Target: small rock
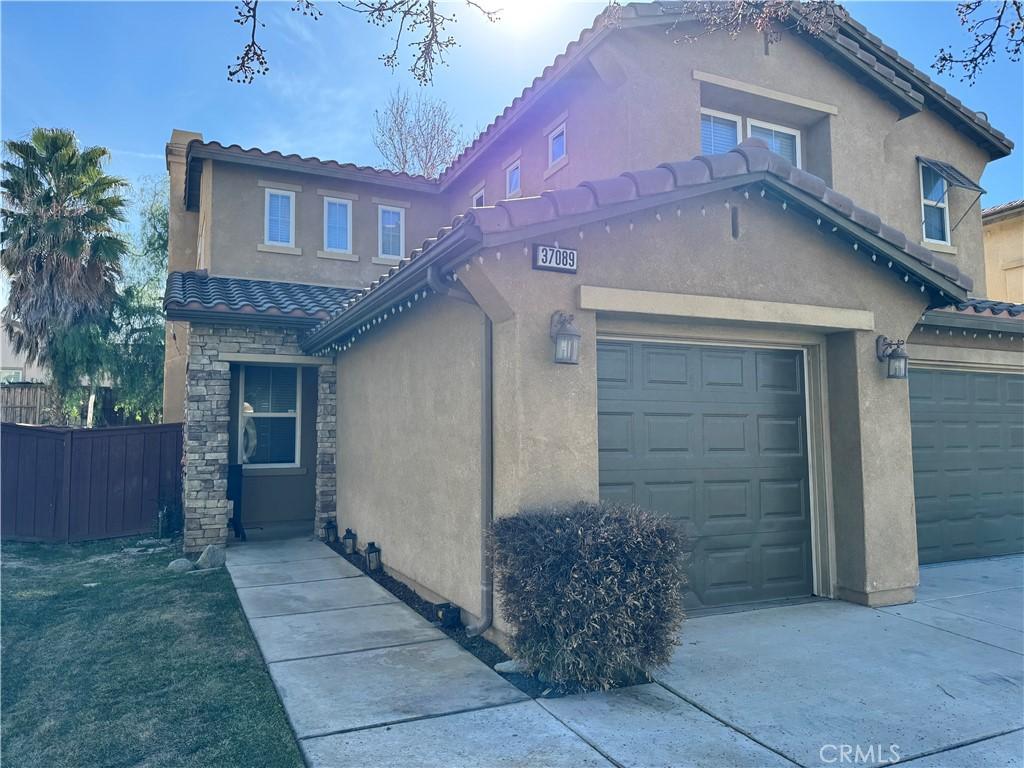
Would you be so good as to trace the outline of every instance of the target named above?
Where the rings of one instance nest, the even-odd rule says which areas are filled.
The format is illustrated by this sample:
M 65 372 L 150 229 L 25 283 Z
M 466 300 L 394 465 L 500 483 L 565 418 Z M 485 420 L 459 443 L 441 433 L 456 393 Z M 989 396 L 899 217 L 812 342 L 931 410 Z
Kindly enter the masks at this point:
M 502 674 L 529 674 L 529 670 L 521 660 L 516 659 L 512 659 L 498 663 L 494 667 L 495 671 Z
M 142 547 L 127 547 L 122 550 L 123 553 L 131 555 L 136 555 L 145 553 L 146 549 Z
M 211 544 L 206 546 L 196 563 L 196 567 L 200 569 L 218 568 L 224 566 L 225 562 L 225 551 L 223 547 Z
M 155 547 L 150 547 L 145 550 L 146 555 L 147 554 L 157 553 L 161 552 L 166 551 L 171 548 L 167 546 L 153 546 Z
M 171 539 L 146 538 L 137 542 L 136 547 L 153 547 L 171 544 Z
M 92 588 L 98 586 L 99 582 L 91 582 L 89 583 L 83 583 L 82 585 L 83 587 Z
M 172 571 L 180 573 L 190 571 L 193 569 L 193 563 L 187 558 L 179 558 L 170 563 L 167 568 Z

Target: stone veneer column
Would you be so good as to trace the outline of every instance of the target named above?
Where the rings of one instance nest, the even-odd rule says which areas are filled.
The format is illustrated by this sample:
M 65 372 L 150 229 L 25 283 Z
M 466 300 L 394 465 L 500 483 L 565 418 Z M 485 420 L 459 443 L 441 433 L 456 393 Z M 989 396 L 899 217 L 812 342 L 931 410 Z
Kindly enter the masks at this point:
M 318 372 L 318 395 L 316 421 L 317 448 L 315 490 L 315 514 L 314 529 L 315 535 L 322 537 L 324 523 L 336 517 L 337 488 L 336 484 L 337 430 L 337 371 L 333 363 L 320 366 Z
M 184 471 L 184 551 L 189 552 L 201 551 L 208 544 L 225 545 L 227 536 L 227 523 L 232 511 L 232 502 L 226 499 L 229 444 L 230 363 L 219 359 L 224 335 L 232 330 L 193 324 L 188 341 L 188 368 L 186 376 L 185 428 L 183 457 Z

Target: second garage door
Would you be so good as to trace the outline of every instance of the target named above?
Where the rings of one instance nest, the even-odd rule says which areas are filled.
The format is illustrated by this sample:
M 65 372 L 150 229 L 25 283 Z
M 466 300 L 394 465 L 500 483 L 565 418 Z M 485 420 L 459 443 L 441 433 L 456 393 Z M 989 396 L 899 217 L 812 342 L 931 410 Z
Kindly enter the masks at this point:
M 600 494 L 607 499 L 634 503 L 678 519 L 694 539 L 686 604 L 691 609 L 810 595 L 812 591 L 811 540 L 802 356 L 799 351 L 677 345 L 607 340 L 598 344 Z
M 909 376 L 919 559 L 922 564 L 1019 552 L 1024 551 L 1024 376 L 1013 374 L 921 369 L 912 369 Z

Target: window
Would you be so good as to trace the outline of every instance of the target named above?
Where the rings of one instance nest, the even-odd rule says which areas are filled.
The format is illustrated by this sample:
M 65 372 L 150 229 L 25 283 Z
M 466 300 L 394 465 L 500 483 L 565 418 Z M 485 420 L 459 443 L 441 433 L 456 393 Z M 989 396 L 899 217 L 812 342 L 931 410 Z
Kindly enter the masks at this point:
M 294 201 L 294 192 L 271 189 L 265 189 L 265 236 L 264 240 L 266 244 L 282 245 L 290 247 L 294 245 L 294 219 L 293 215 Z
M 748 119 L 748 136 L 764 140 L 771 151 L 784 157 L 797 168 L 801 167 L 800 158 L 800 131 L 768 123 Z
M 23 372 L 21 369 L 11 368 L 0 369 L 0 383 L 4 383 L 19 382 L 23 381 Z
M 332 252 L 352 253 L 351 237 L 351 202 L 346 200 L 324 197 L 324 250 Z
M 548 165 L 550 167 L 567 157 L 566 132 L 566 127 L 564 122 L 548 134 Z
M 724 153 L 737 146 L 740 141 L 740 128 L 741 118 L 731 114 L 705 109 L 701 109 L 701 153 L 705 155 Z
M 513 164 L 509 165 L 506 169 L 506 196 L 511 197 L 520 194 L 521 190 L 520 167 L 520 161 L 516 160 Z
M 400 208 L 381 205 L 378 209 L 379 215 L 379 257 L 389 259 L 402 259 L 404 252 L 404 210 Z
M 485 200 L 485 191 L 484 187 L 480 187 L 472 196 L 472 207 L 483 207 L 486 205 Z
M 947 180 L 932 168 L 921 163 L 920 168 L 920 175 L 922 206 L 922 220 L 923 236 L 926 241 L 949 244 L 950 240 L 947 211 Z
M 239 463 L 266 466 L 299 466 L 301 387 L 301 369 L 294 367 L 260 366 L 245 365 L 241 367 L 239 375 L 239 423 L 238 445 Z

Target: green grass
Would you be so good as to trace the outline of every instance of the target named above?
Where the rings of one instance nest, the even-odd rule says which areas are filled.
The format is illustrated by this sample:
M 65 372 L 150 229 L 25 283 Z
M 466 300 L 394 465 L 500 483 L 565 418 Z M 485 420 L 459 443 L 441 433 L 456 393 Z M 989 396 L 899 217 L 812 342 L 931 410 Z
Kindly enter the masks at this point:
M 296 742 L 225 570 L 196 575 L 169 573 L 165 565 L 180 554 L 176 550 L 132 557 L 120 552 L 134 540 L 66 546 L 3 544 L 0 619 L 1 623 L 2 766 L 49 768 L 107 766 L 283 767 L 303 765 Z

